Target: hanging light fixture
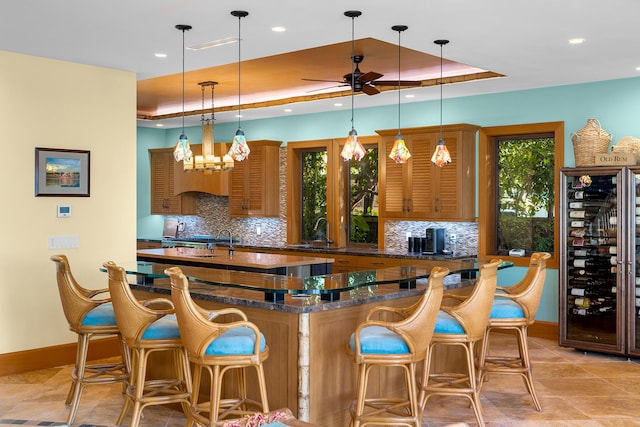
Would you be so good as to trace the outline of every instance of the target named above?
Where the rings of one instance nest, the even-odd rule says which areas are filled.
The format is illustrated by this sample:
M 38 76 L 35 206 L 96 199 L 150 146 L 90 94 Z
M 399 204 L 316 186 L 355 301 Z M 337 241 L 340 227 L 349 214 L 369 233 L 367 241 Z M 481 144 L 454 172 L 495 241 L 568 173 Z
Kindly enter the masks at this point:
M 358 161 L 363 158 L 365 154 L 365 150 L 364 148 L 358 139 L 357 132 L 354 127 L 354 103 L 355 81 L 355 53 L 354 26 L 355 18 L 361 16 L 361 11 L 347 11 L 343 14 L 352 19 L 352 53 L 351 57 L 352 61 L 351 84 L 351 124 L 352 126 L 340 156 L 345 160 L 350 160 L 354 158 Z
M 238 18 L 238 127 L 231 146 L 228 153 L 228 156 L 235 161 L 242 161 L 249 155 L 250 151 L 248 144 L 247 144 L 244 132 L 241 127 L 240 123 L 241 115 L 241 99 L 240 80 L 241 72 L 240 74 L 241 58 L 241 18 L 248 16 L 248 12 L 244 11 L 232 11 L 231 15 Z
M 198 83 L 201 87 L 202 99 L 202 112 L 201 116 L 202 138 L 202 155 L 198 155 L 194 156 L 195 160 L 184 160 L 184 171 L 194 171 L 209 173 L 213 171 L 219 171 L 233 168 L 233 160 L 224 156 L 219 151 L 223 148 L 216 149 L 214 137 L 214 86 L 219 83 L 212 81 L 207 81 Z M 210 88 L 211 98 L 210 117 L 205 117 L 205 94 L 206 88 Z
M 432 157 L 431 160 L 437 167 L 442 167 L 452 161 L 449 151 L 448 151 L 443 139 L 443 120 L 442 115 L 443 107 L 442 109 L 443 97 L 442 93 L 443 79 L 443 46 L 449 43 L 449 40 L 435 40 L 434 43 L 440 46 L 440 111 L 440 138 Z
M 391 151 L 389 157 L 397 163 L 406 163 L 411 156 L 410 152 L 406 145 L 401 133 L 401 124 L 400 120 L 401 116 L 400 109 L 401 104 L 400 100 L 401 78 L 401 70 L 400 61 L 401 49 L 400 38 L 402 32 L 408 29 L 408 27 L 404 25 L 395 25 L 391 29 L 398 32 L 398 132 Z
M 192 153 L 189 141 L 185 133 L 184 127 L 185 113 L 185 92 L 184 88 L 185 72 L 185 31 L 191 30 L 193 26 L 180 24 L 174 27 L 182 32 L 182 131 L 178 139 L 178 141 L 174 150 L 174 157 L 177 162 L 185 160 L 191 163 L 192 159 Z

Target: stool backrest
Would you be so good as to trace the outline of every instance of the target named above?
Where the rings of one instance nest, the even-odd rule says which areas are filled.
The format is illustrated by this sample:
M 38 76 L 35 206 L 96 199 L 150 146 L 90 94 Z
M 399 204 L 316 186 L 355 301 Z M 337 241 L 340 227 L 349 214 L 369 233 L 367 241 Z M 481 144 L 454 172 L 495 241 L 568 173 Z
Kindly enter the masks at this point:
M 398 322 L 389 322 L 388 327 L 395 332 L 400 332 L 404 335 L 411 337 L 411 351 L 418 354 L 426 351 L 432 338 L 434 329 L 443 295 L 443 281 L 445 276 L 449 273 L 449 269 L 436 266 L 431 271 L 425 292 L 420 300 L 410 308 L 413 309 L 406 318 Z
M 76 280 L 71 271 L 68 259 L 65 255 L 54 255 L 49 258 L 56 264 L 56 276 L 58 288 L 64 313 L 69 325 L 70 329 L 77 332 L 86 313 L 92 309 L 110 300 L 109 298 L 97 299 L 91 299 L 93 295 L 106 291 L 106 289 L 100 290 L 92 290 L 82 287 Z
M 114 312 L 117 324 L 122 336 L 130 344 L 134 344 L 139 343 L 147 327 L 155 321 L 173 310 L 158 310 L 151 309 L 141 304 L 132 292 L 127 279 L 125 269 L 110 261 L 103 264 L 108 273 L 109 290 L 112 298 Z M 165 301 L 170 304 L 169 300 Z
M 522 307 L 525 316 L 532 324 L 539 306 L 546 277 L 546 260 L 552 256 L 549 253 L 541 252 L 531 254 L 529 266 L 525 275 L 522 280 L 512 286 L 506 287 L 499 287 L 499 289 L 509 294 L 513 300 L 517 302 Z
M 493 259 L 488 263 L 481 266 L 479 270 L 479 276 L 469 297 L 459 304 L 453 307 L 441 307 L 441 309 L 449 313 L 460 323 L 469 339 L 472 341 L 480 340 L 484 335 L 484 331 L 488 323 L 490 315 L 497 284 L 497 269 L 502 260 L 498 259 Z

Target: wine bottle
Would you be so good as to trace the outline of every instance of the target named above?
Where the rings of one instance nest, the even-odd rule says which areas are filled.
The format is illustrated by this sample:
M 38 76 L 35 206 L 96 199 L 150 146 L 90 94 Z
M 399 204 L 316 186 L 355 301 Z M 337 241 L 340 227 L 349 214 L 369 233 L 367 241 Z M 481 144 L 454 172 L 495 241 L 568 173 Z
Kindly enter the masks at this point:
M 569 217 L 572 218 L 585 218 L 586 212 L 583 210 L 577 210 L 573 211 L 570 211 L 569 213 Z

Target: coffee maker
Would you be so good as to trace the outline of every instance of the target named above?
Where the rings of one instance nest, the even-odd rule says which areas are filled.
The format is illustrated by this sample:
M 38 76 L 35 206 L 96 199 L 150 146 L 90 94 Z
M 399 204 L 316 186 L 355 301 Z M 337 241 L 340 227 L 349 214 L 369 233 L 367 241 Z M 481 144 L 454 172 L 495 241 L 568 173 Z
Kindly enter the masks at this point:
M 424 252 L 428 254 L 442 254 L 444 250 L 445 234 L 445 228 L 426 228 L 426 242 Z

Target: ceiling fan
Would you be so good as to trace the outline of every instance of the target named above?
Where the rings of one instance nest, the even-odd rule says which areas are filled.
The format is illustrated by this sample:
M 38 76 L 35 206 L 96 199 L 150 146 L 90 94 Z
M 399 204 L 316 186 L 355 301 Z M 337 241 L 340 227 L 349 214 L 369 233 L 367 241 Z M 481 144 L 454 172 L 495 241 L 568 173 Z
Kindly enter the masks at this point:
M 338 85 L 328 87 L 350 87 L 353 81 L 353 92 L 363 92 L 368 95 L 374 95 L 381 92 L 376 86 L 391 86 L 396 87 L 400 86 L 409 87 L 420 86 L 422 81 L 396 80 L 378 80 L 384 75 L 373 71 L 364 73 L 359 70 L 359 65 L 364 59 L 364 55 L 353 55 L 352 60 L 355 67 L 353 73 L 348 73 L 344 75 L 342 80 L 333 80 L 313 79 L 303 78 L 304 81 L 326 82 L 341 83 Z M 328 88 L 318 89 L 323 90 Z

